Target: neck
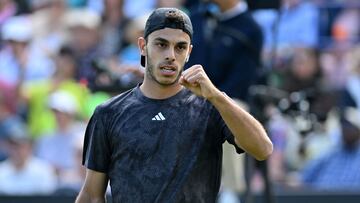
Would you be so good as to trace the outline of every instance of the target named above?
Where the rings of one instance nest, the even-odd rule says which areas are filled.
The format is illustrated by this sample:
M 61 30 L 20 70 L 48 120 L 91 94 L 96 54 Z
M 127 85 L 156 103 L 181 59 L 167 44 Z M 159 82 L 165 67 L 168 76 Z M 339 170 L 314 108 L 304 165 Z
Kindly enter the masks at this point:
M 165 99 L 173 96 L 183 89 L 183 85 L 182 87 L 179 83 L 175 83 L 173 84 L 168 86 L 164 86 L 159 84 L 154 81 L 150 81 L 150 79 L 146 79 L 146 76 L 145 78 L 142 85 L 141 84 L 140 89 L 145 96 L 152 99 Z

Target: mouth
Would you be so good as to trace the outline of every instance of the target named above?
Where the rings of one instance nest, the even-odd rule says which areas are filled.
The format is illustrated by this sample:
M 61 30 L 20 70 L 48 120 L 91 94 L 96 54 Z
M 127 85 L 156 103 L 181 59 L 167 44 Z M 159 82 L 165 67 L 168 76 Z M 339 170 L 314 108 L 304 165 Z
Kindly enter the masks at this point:
M 175 73 L 176 75 L 177 67 L 173 65 L 162 65 L 164 66 L 160 66 L 160 71 L 163 75 L 168 76 L 173 76 Z

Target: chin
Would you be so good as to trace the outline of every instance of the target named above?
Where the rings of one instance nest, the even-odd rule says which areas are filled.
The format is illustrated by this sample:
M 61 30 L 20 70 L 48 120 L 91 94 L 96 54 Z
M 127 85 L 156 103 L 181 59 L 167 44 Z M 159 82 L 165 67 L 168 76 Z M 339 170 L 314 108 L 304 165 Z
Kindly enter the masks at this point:
M 157 83 L 163 86 L 170 86 L 178 83 L 178 79 L 176 78 L 170 78 L 172 79 L 168 78 L 170 79 L 161 79 L 157 80 Z
M 160 84 L 164 86 L 171 86 L 179 82 L 176 80 L 174 81 L 159 81 L 159 85 Z

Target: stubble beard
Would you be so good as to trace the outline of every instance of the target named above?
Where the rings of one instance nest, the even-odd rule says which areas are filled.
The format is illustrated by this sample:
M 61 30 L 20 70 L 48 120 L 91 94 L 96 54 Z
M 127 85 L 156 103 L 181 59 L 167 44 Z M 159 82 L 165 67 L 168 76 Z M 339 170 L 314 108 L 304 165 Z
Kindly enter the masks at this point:
M 178 83 L 179 80 L 182 72 L 183 72 L 183 68 L 182 67 L 178 74 L 178 75 L 174 81 L 169 83 L 165 83 L 160 81 L 157 79 L 156 78 L 154 74 L 154 65 L 149 58 L 150 57 L 146 57 L 146 65 L 147 63 L 146 72 L 146 77 L 151 80 L 154 81 L 161 86 L 165 87 L 167 86 L 171 86 L 177 83 Z

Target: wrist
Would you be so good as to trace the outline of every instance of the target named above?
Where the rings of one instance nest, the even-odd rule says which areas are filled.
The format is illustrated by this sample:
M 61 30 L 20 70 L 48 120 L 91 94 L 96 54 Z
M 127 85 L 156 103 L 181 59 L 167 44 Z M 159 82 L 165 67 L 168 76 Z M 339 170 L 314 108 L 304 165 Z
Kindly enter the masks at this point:
M 208 100 L 213 103 L 222 99 L 226 97 L 226 96 L 225 92 L 219 91 L 221 90 L 216 89 L 208 98 L 207 96 L 207 100 Z

